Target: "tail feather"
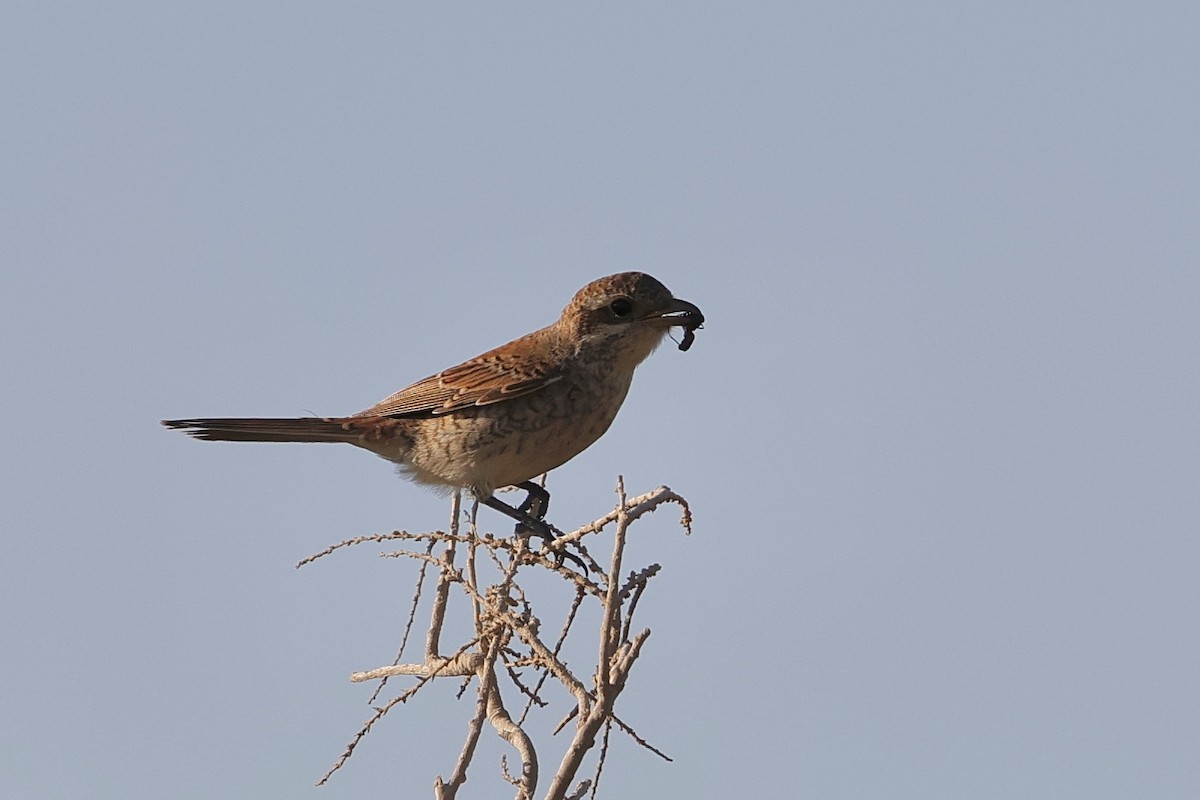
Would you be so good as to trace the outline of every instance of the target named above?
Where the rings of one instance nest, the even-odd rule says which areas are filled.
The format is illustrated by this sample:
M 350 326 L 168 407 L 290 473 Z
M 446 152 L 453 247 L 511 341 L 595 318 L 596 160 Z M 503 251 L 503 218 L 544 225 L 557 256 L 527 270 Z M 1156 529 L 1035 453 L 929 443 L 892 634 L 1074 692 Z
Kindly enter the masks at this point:
M 349 430 L 345 419 L 312 417 L 308 418 L 212 418 L 163 420 L 162 424 L 169 428 L 182 430 L 189 435 L 200 440 L 213 441 L 290 442 L 348 442 L 357 440 L 362 432 Z

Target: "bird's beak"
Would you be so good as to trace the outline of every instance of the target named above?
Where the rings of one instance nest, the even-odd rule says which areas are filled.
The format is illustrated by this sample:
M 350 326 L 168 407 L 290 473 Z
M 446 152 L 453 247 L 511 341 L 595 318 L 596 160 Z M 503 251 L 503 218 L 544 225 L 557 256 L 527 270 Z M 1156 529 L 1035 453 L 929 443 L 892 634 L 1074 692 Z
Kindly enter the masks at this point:
M 695 337 L 693 332 L 703 326 L 704 316 L 697 306 L 684 300 L 672 299 L 671 303 L 664 309 L 652 313 L 644 319 L 648 323 L 670 327 L 678 326 L 684 329 L 683 337 L 678 346 L 681 351 L 690 349 Z
M 698 307 L 691 303 L 680 299 L 672 299 L 671 303 L 664 309 L 658 310 L 648 315 L 645 319 L 649 322 L 667 327 L 679 326 L 689 330 L 699 329 L 704 324 L 704 316 Z

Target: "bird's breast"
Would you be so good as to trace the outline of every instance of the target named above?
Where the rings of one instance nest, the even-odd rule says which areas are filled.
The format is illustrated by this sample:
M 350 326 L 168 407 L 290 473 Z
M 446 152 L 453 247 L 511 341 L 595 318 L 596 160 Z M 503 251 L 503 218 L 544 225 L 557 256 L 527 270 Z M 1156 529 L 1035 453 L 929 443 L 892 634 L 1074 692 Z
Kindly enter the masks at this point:
M 558 381 L 538 392 L 491 405 L 475 407 L 442 416 L 408 421 L 411 446 L 405 453 L 378 453 L 405 466 L 410 477 L 420 482 L 470 488 L 481 496 L 490 495 L 493 490 L 525 481 L 562 465 L 596 441 L 611 425 L 628 391 L 630 378 L 607 374 Z

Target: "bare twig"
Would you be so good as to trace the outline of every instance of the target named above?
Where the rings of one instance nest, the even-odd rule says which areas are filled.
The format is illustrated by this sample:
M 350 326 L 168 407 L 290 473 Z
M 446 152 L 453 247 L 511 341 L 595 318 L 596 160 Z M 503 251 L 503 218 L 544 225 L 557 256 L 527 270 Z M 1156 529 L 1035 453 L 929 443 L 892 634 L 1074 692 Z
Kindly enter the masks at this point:
M 685 500 L 665 486 L 634 498 L 626 497 L 623 481 L 618 479 L 615 510 L 533 552 L 528 549 L 526 537 L 481 535 L 476 528 L 476 503 L 467 516 L 468 532 L 460 533 L 461 505 L 456 494 L 450 530 L 416 533 L 401 531 L 346 540 L 301 561 L 301 566 L 345 547 L 368 542 L 400 541 L 424 544 L 422 551 L 405 549 L 383 554 L 418 561 L 421 565 L 404 638 L 411 628 L 427 570 L 436 568 L 436 582 L 431 596 L 424 656 L 420 663 L 401 663 L 403 647 L 390 665 L 352 674 L 351 681 L 362 682 L 406 675 L 416 676 L 417 682 L 383 705 L 368 719 L 321 782 L 343 766 L 376 722 L 436 678 L 478 679 L 475 709 L 469 721 L 464 743 L 449 777 L 437 779 L 434 789 L 437 800 L 454 800 L 476 756 L 485 721 L 512 747 L 520 761 L 520 773 L 510 774 L 502 758 L 501 775 L 515 787 L 517 800 L 532 800 L 539 778 L 537 747 L 524 725 L 533 708 L 547 705 L 543 692 L 547 681 L 559 685 L 575 700 L 560 727 L 574 720 L 574 733 L 543 796 L 554 799 L 594 797 L 606 762 L 611 728 L 616 725 L 639 745 L 670 761 L 613 712 L 616 703 L 651 631 L 633 632 L 632 621 L 640 600 L 660 567 L 656 564 L 629 571 L 621 578 L 631 524 L 667 502 L 681 506 L 681 522 L 690 534 L 691 512 Z M 552 646 L 543 640 L 535 607 L 544 603 L 529 592 L 536 584 L 524 579 L 535 574 L 555 574 L 573 588 L 574 597 Z M 562 657 L 579 611 L 592 600 L 598 604 L 599 626 L 588 686 Z M 470 610 L 473 635 L 449 656 L 440 655 L 451 615 L 451 597 L 460 592 Z M 603 567 L 583 548 L 583 540 L 612 527 L 612 548 L 608 564 Z M 528 698 L 516 721 L 508 714 L 501 696 L 501 676 Z M 579 552 L 590 573 L 585 575 L 555 563 L 554 553 L 568 546 Z M 585 758 L 602 734 L 602 744 L 593 775 L 571 788 Z M 540 675 L 532 688 L 526 685 L 519 670 L 533 666 Z M 465 546 L 465 564 L 457 564 L 458 545 Z M 480 549 L 488 558 L 478 559 Z

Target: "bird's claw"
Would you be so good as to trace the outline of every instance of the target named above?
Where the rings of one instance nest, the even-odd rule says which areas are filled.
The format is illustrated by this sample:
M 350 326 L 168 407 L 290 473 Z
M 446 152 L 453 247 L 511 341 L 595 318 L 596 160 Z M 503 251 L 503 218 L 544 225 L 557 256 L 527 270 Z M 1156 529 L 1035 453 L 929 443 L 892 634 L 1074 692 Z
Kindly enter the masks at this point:
M 528 521 L 518 522 L 514 530 L 514 535 L 520 537 L 537 536 L 543 540 L 543 553 L 546 545 L 558 540 L 558 535 L 550 525 L 543 520 L 531 516 Z M 556 567 L 562 567 L 565 561 L 569 561 L 580 569 L 585 575 L 589 574 L 588 567 L 581 558 L 563 549 L 554 550 L 554 563 Z
M 526 497 L 516 508 L 492 496 L 482 498 L 483 503 L 518 521 L 513 534 L 519 537 L 539 536 L 545 543 L 551 543 L 558 539 L 559 535 L 544 519 L 548 509 L 550 494 L 544 487 L 532 481 L 524 481 L 515 486 L 528 492 Z M 554 553 L 554 562 L 556 567 L 562 567 L 566 560 L 579 567 L 586 576 L 590 572 L 581 558 L 558 548 Z

